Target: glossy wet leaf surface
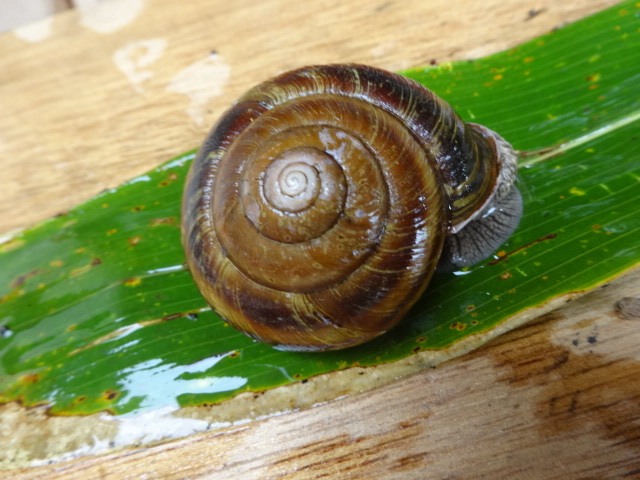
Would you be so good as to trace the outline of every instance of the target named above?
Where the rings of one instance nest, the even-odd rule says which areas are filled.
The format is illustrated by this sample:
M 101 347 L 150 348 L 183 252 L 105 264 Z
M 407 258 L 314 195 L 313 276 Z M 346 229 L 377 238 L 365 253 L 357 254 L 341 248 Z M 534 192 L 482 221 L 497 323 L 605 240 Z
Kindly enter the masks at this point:
M 119 415 L 167 405 L 180 406 L 219 402 L 244 391 L 260 391 L 356 364 L 363 366 L 405 358 L 418 350 L 447 348 L 471 334 L 491 330 L 519 312 L 570 292 L 589 289 L 639 263 L 640 214 L 638 204 L 640 196 L 640 7 L 635 1 L 625 3 L 511 50 L 484 59 L 404 72 L 447 99 L 467 121 L 486 124 L 528 154 L 521 159 L 520 185 L 525 201 L 525 215 L 518 230 L 493 258 L 467 270 L 435 277 L 426 293 L 396 330 L 370 343 L 345 351 L 316 354 L 281 352 L 254 342 L 225 324 L 204 303 L 183 264 L 179 226 L 180 198 L 191 152 L 0 245 L 0 400 L 19 400 L 26 405 L 47 404 L 57 414 L 86 414 L 106 409 Z

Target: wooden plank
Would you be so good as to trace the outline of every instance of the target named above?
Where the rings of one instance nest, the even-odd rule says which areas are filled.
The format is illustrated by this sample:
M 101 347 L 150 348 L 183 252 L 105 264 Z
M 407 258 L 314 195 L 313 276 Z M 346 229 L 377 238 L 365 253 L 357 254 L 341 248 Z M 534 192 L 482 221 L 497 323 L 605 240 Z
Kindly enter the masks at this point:
M 272 0 L 259 2 L 138 0 L 56 15 L 42 41 L 32 43 L 14 34 L 0 35 L 0 53 L 4 63 L 0 75 L 0 160 L 4 171 L 0 199 L 0 234 L 45 219 L 197 145 L 216 118 L 241 92 L 268 76 L 305 63 L 362 62 L 394 70 L 427 63 L 481 56 L 514 45 L 615 3 L 606 0 L 538 1 L 535 6 L 522 0 L 445 0 L 398 2 Z M 609 478 L 640 475 L 640 349 L 638 317 L 624 318 L 613 306 L 622 297 L 640 297 L 640 279 L 635 273 L 498 340 L 472 354 L 376 390 L 310 409 L 161 445 L 6 473 L 2 479 L 94 478 L 283 478 Z M 33 434 L 34 443 L 64 441 L 43 431 Z

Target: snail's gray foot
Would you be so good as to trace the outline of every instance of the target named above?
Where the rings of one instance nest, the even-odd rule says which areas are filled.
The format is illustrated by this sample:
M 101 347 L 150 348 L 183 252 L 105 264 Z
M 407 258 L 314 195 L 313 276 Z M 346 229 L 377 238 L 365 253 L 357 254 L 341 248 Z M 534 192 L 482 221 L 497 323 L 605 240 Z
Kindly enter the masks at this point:
M 473 220 L 457 233 L 449 235 L 446 239 L 440 261 L 437 268 L 437 272 L 448 272 L 477 263 L 491 255 L 516 229 L 522 215 L 522 196 L 514 185 L 506 196 L 496 201 L 486 210 L 484 214 Z

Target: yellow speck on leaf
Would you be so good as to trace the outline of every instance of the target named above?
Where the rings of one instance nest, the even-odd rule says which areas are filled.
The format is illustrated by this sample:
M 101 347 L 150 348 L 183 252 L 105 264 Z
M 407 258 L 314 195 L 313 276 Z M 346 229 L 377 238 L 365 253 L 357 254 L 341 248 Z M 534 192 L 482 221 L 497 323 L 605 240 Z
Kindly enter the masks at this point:
M 106 235 L 109 236 L 113 235 L 113 234 L 117 233 L 118 230 L 114 228 L 115 229 L 111 229 L 106 232 Z
M 89 264 L 84 266 L 72 269 L 70 272 L 70 277 L 75 277 L 81 275 L 82 275 L 87 272 L 92 268 L 92 264 Z
M 569 191 L 571 194 L 580 196 L 584 196 L 586 193 L 585 191 L 580 189 L 576 187 L 572 187 Z
M 123 282 L 125 286 L 130 287 L 135 287 L 141 284 L 142 280 L 141 279 L 137 277 L 132 277 L 134 278 L 129 278 L 127 279 Z
M 175 225 L 177 222 L 177 217 L 166 217 L 164 218 L 156 218 L 151 220 L 151 226 L 154 227 L 161 225 Z
M 532 62 L 534 61 L 534 57 L 525 57 L 523 61 L 527 64 Z
M 62 267 L 64 264 L 64 262 L 60 260 L 55 260 L 50 262 L 50 266 L 55 267 Z
M 596 82 L 600 80 L 601 78 L 601 74 L 599 73 L 594 73 L 586 76 L 585 80 L 591 82 Z
M 497 81 L 501 80 L 503 77 L 503 75 L 502 74 L 498 74 L 494 76 L 493 79 Z
M 601 58 L 601 55 L 599 54 L 595 54 L 589 58 L 589 62 L 592 63 L 596 62 L 597 61 Z
M 141 241 L 142 237 L 138 235 L 138 236 L 133 237 L 128 239 L 128 243 L 132 246 L 134 246 L 138 244 Z

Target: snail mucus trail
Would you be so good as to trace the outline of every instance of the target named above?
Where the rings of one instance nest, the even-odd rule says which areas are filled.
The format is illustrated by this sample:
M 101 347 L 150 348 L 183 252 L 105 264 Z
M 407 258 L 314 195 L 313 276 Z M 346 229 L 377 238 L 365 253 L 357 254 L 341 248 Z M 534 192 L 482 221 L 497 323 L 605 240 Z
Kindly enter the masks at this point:
M 224 114 L 202 145 L 187 177 L 182 210 L 182 239 L 189 268 L 204 298 L 226 321 L 249 336 L 283 350 L 312 351 L 344 348 L 365 342 L 391 329 L 424 291 L 436 267 L 444 271 L 470 265 L 487 257 L 515 230 L 522 212 L 521 196 L 515 186 L 516 156 L 510 145 L 497 134 L 480 125 L 464 123 L 448 104 L 424 87 L 397 74 L 362 65 L 327 65 L 306 67 L 280 75 L 251 89 Z

